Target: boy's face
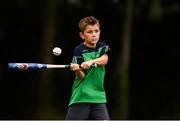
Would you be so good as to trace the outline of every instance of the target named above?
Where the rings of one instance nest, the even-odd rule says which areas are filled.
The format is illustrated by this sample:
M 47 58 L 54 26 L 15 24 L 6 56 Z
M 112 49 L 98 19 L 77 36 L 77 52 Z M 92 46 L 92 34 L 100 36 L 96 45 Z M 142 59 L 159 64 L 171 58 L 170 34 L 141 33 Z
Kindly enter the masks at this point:
M 86 26 L 85 30 L 83 31 L 85 32 L 80 32 L 80 35 L 82 39 L 83 39 L 85 44 L 91 47 L 95 47 L 98 41 L 99 41 L 100 33 L 100 29 L 98 25 L 96 24 L 94 25 L 90 25 Z

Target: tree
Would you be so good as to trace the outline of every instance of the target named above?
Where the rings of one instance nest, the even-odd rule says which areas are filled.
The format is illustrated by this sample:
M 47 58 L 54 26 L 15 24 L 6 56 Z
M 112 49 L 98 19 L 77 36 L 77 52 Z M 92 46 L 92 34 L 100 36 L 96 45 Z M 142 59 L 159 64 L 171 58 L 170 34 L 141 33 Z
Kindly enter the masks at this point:
M 54 45 L 55 42 L 54 37 L 55 32 L 56 14 L 56 9 L 57 1 L 55 0 L 46 0 L 43 12 L 43 26 L 42 31 L 43 29 L 41 49 L 40 54 L 39 54 L 42 59 L 42 62 L 45 63 L 53 63 L 52 49 Z M 39 92 L 38 97 L 39 95 L 38 102 L 38 107 L 37 118 L 40 119 L 57 119 L 59 115 L 60 114 L 56 114 L 55 108 L 54 108 L 52 100 L 53 93 L 52 92 L 52 78 L 53 70 L 50 70 L 46 71 L 42 71 L 40 77 L 39 88 Z
M 117 101 L 117 105 L 120 107 L 116 107 L 115 111 L 116 113 L 120 118 L 121 119 L 126 119 L 128 118 L 129 108 L 129 74 L 130 56 L 130 48 L 131 41 L 130 43 L 131 37 L 132 24 L 133 16 L 133 0 L 127 0 L 125 14 L 124 24 L 123 31 L 124 32 L 123 35 L 122 52 L 118 57 L 117 72 L 119 76 L 118 79 L 118 86 L 117 91 L 119 95 Z

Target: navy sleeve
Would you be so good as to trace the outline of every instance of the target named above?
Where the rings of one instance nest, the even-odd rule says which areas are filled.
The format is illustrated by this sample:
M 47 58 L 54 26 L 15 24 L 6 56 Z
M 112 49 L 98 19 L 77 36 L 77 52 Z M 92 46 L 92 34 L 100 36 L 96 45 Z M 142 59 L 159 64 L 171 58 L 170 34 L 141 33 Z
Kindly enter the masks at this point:
M 105 54 L 109 54 L 108 53 L 110 49 L 108 45 L 105 44 L 107 43 L 101 42 L 99 44 L 99 48 L 101 48 L 100 55 L 100 56 Z
M 82 53 L 80 48 L 76 47 L 74 50 L 73 59 L 72 58 L 72 63 L 81 64 L 83 61 Z

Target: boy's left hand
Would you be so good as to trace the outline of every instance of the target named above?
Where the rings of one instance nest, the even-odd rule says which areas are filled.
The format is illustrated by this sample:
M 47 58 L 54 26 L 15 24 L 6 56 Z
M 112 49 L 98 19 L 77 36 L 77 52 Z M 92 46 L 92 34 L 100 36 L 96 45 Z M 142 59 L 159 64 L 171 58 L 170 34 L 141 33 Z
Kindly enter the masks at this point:
M 92 60 L 84 62 L 81 64 L 81 68 L 85 70 L 90 68 L 94 63 L 94 61 Z
M 81 70 L 79 66 L 79 64 L 77 64 L 71 63 L 70 66 L 70 70 L 74 71 Z

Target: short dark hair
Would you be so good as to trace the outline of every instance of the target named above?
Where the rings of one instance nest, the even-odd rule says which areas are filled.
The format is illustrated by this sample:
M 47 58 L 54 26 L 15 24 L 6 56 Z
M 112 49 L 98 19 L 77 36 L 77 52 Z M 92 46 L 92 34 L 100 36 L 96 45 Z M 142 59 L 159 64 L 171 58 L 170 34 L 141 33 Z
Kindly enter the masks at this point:
M 90 16 L 86 17 L 82 19 L 79 21 L 79 25 L 78 25 L 81 33 L 82 32 L 85 30 L 85 29 L 87 25 L 93 25 L 97 24 L 100 28 L 100 25 L 99 20 L 98 20 L 93 16 Z

